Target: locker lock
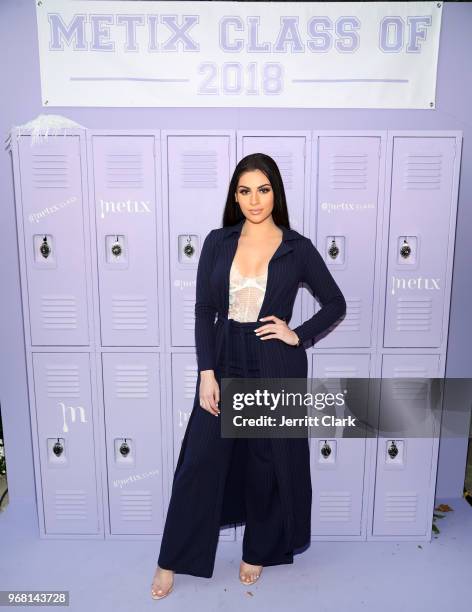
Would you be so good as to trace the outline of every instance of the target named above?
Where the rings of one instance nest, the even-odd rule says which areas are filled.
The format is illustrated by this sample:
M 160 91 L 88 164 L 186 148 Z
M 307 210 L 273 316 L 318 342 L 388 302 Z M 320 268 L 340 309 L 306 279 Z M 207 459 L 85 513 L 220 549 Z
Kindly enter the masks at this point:
M 183 250 L 185 255 L 188 257 L 192 257 L 195 251 L 195 249 L 191 243 L 191 238 L 189 235 L 187 239 L 187 243 L 185 246 Z
M 117 257 L 118 255 L 119 257 L 122 253 L 122 247 L 118 240 L 118 238 L 117 236 L 116 242 L 112 245 L 111 250 L 112 254 Z
M 400 250 L 400 255 L 405 259 L 409 257 L 411 253 L 411 248 L 408 243 L 406 239 L 404 239 L 403 244 Z
M 123 248 L 120 243 L 120 240 L 117 235 L 115 242 L 111 245 L 111 250 L 113 256 L 118 257 L 123 253 Z
M 339 255 L 339 249 L 334 239 L 331 241 L 331 245 L 329 249 L 328 248 L 328 252 L 331 258 L 334 259 Z
M 40 251 L 43 257 L 46 258 L 48 257 L 51 251 L 51 249 L 49 245 L 47 240 L 47 236 L 44 236 L 43 241 L 40 247 Z
M 324 458 L 328 458 L 331 453 L 331 447 L 327 442 L 326 439 L 321 449 L 321 453 Z
M 120 446 L 119 450 L 122 456 L 125 457 L 129 454 L 130 450 L 130 448 L 128 444 L 125 438 L 125 440 Z
M 58 438 L 57 442 L 53 445 L 53 450 L 54 454 L 58 457 L 63 453 L 64 449 L 63 445 L 61 443 Z
M 388 452 L 389 456 L 393 459 L 398 455 L 398 448 L 393 439 L 388 448 Z

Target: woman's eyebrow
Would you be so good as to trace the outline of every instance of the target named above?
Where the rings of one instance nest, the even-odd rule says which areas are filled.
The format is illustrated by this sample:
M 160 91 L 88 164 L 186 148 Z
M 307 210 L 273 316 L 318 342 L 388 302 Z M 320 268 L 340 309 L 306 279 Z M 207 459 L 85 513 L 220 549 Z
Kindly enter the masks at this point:
M 256 188 L 260 188 L 264 186 L 270 186 L 269 182 L 259 186 Z M 243 185 L 239 185 L 239 188 L 243 187 L 247 189 L 249 189 L 251 188 Z

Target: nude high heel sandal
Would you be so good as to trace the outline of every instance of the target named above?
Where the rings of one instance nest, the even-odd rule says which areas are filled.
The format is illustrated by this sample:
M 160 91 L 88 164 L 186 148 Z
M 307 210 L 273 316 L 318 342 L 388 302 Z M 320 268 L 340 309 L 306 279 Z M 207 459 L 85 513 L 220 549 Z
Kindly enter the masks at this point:
M 154 588 L 154 579 L 151 585 L 151 597 L 156 600 L 161 599 L 167 596 L 172 592 L 174 584 L 173 583 L 167 591 L 163 592 L 163 594 L 159 595 L 158 592 L 159 591 L 164 589 L 158 589 Z

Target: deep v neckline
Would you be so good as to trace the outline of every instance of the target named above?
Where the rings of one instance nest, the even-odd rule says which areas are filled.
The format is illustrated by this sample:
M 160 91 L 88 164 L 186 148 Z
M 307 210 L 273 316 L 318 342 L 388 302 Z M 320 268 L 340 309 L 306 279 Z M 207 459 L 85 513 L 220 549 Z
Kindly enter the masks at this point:
M 257 279 L 268 274 L 269 265 L 275 255 L 281 246 L 284 240 L 284 236 L 282 231 L 282 237 L 277 247 L 271 256 L 268 262 L 265 267 L 265 272 L 262 274 L 254 276 L 249 276 L 243 275 L 236 263 L 235 260 L 239 244 L 239 239 L 241 236 L 240 234 L 236 242 L 236 249 L 231 263 L 231 267 L 235 267 L 243 278 Z
M 263 313 L 266 306 L 267 301 L 269 298 L 271 288 L 270 281 L 270 266 L 275 256 L 284 244 L 285 235 L 285 231 L 282 229 L 282 237 L 280 242 L 276 249 L 269 260 L 266 268 L 267 272 L 266 287 L 264 294 L 263 301 L 259 310 L 257 317 L 257 321 L 259 321 L 262 313 Z M 233 255 L 227 275 L 226 279 L 227 285 L 226 296 L 227 314 L 229 310 L 229 295 L 228 297 L 230 282 L 230 272 L 231 268 L 234 264 L 236 255 L 239 244 L 239 239 L 241 234 L 239 232 L 236 242 L 236 247 L 233 252 Z
M 259 279 L 266 276 L 268 271 L 267 269 L 269 267 L 267 266 L 265 271 L 263 274 L 255 276 L 249 276 L 243 275 L 239 268 L 236 264 L 234 260 L 233 261 L 232 266 L 238 273 L 242 278 L 247 279 L 251 279 L 251 280 L 255 279 Z

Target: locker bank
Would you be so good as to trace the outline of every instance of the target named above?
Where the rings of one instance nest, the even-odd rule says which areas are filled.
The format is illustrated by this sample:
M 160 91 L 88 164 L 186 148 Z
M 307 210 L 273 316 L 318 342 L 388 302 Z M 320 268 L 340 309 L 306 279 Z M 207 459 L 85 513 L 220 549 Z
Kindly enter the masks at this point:
M 33 144 L 31 132 L 16 130 L 11 139 L 21 290 L 39 531 L 42 538 L 157 538 L 161 535 L 176 462 L 194 396 L 197 372 L 194 338 L 195 281 L 200 250 L 206 234 L 217 226 L 231 173 L 239 158 L 261 150 L 275 159 L 283 176 L 292 227 L 313 240 L 346 298 L 347 314 L 335 331 L 308 348 L 309 377 L 332 378 L 331 392 L 339 390 L 339 378 L 399 378 L 398 397 L 413 401 L 427 391 L 428 378 L 445 376 L 462 143 L 462 131 L 406 130 L 120 130 L 77 128 Z M 312 540 L 430 540 L 439 451 L 438 431 L 429 438 L 314 438 L 310 439 L 312 485 Z M 319 308 L 308 288 L 300 285 L 289 327 L 295 328 Z M 242 540 L 243 526 L 221 529 L 221 540 Z

